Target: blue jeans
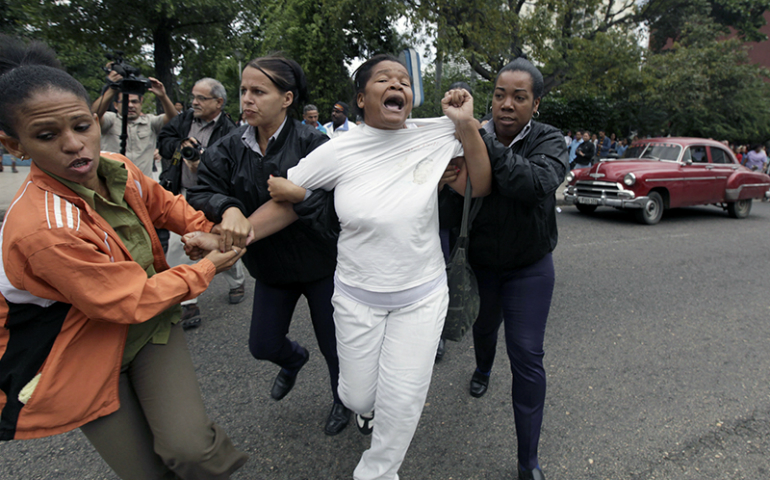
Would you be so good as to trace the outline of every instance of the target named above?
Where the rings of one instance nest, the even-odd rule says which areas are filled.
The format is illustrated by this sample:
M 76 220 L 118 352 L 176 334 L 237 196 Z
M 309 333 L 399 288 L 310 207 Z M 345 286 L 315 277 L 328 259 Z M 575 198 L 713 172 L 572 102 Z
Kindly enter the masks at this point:
M 518 446 L 518 459 L 523 468 L 531 469 L 538 465 L 537 452 L 543 416 L 543 411 L 546 389 L 546 378 L 543 363 L 543 346 L 546 323 L 550 307 L 555 278 L 552 255 L 549 253 L 536 263 L 519 269 L 502 272 L 496 272 L 490 269 L 474 269 L 478 281 L 481 304 L 479 316 L 473 327 L 473 336 L 477 367 L 482 373 L 491 371 L 494 361 L 498 331 L 502 322 L 505 326 L 505 339 L 512 372 L 512 399 Z
M 306 296 L 312 322 L 319 348 L 326 361 L 329 372 L 333 398 L 335 403 L 340 403 L 337 391 L 339 372 L 339 360 L 337 355 L 335 331 L 331 298 L 334 291 L 333 275 L 317 281 L 276 286 L 270 286 L 255 279 L 255 285 L 252 318 L 250 330 L 249 347 L 251 353 L 257 359 L 270 361 L 287 370 L 295 370 L 301 366 L 304 359 L 304 349 L 297 342 L 290 340 L 287 336 L 296 305 L 301 295 Z

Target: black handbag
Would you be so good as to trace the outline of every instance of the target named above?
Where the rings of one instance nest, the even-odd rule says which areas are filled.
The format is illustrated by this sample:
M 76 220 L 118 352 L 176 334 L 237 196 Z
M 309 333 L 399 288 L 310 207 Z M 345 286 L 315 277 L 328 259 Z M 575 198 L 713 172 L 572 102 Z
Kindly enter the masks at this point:
M 480 302 L 477 280 L 468 262 L 467 256 L 469 224 L 480 207 L 481 198 L 477 200 L 471 213 L 471 205 L 472 187 L 468 179 L 463 205 L 463 213 L 460 233 L 449 259 L 446 270 L 449 290 L 449 303 L 443 331 L 442 338 L 454 341 L 460 341 L 468 329 L 472 326 L 479 314 Z

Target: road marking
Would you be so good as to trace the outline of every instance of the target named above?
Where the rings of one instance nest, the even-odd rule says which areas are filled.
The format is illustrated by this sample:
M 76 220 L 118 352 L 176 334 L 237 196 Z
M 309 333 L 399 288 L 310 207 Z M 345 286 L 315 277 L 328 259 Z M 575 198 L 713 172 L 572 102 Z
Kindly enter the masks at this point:
M 656 240 L 667 238 L 671 239 L 688 237 L 694 234 L 672 234 L 670 235 L 665 235 L 650 237 L 642 237 L 627 239 L 622 239 L 609 241 L 595 242 L 572 244 L 564 245 L 564 242 L 559 244 L 563 246 L 576 247 L 590 247 L 608 245 L 622 243 L 637 242 L 641 241 Z

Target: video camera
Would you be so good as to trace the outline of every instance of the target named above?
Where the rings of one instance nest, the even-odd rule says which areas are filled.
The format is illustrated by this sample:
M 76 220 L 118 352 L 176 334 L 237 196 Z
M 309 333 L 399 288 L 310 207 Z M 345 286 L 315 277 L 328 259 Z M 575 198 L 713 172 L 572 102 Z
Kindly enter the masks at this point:
M 152 83 L 146 77 L 142 76 L 139 69 L 125 62 L 122 51 L 115 51 L 115 54 L 107 54 L 106 57 L 112 61 L 111 68 L 103 68 L 108 72 L 112 70 L 119 74 L 124 78 L 115 84 L 115 88 L 120 92 L 124 94 L 133 94 L 141 96 L 152 87 Z

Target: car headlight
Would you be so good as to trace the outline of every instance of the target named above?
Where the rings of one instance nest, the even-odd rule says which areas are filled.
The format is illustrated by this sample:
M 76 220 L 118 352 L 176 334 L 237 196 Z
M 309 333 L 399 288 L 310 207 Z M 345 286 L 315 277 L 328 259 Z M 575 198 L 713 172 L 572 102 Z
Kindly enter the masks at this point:
M 575 175 L 571 172 L 569 172 L 566 176 L 566 182 L 569 183 L 573 183 L 571 182 L 575 179 Z
M 636 182 L 636 177 L 633 173 L 629 173 L 625 175 L 623 179 L 623 183 L 627 186 L 631 186 L 635 184 Z

